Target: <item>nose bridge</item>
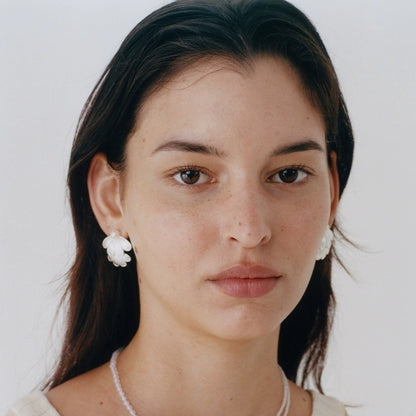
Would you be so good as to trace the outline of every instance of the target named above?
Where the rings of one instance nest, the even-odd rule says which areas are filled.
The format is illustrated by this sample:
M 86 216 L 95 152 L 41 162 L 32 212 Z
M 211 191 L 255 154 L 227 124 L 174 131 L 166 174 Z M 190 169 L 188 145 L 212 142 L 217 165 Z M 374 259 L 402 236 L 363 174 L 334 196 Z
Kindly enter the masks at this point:
M 260 183 L 243 178 L 237 182 L 229 189 L 225 206 L 227 212 L 226 216 L 225 235 L 226 238 L 240 243 L 243 247 L 254 247 L 266 243 L 271 238 L 271 230 L 269 224 L 267 212 L 267 196 L 262 188 Z

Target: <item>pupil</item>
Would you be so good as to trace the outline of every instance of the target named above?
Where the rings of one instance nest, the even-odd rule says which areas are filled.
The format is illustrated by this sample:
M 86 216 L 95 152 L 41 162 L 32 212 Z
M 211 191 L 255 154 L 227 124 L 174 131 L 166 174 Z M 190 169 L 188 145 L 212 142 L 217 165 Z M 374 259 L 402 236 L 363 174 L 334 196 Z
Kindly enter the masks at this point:
M 196 170 L 186 170 L 181 173 L 181 178 L 185 184 L 194 184 L 198 181 L 200 176 L 200 172 Z
M 298 177 L 298 170 L 294 169 L 284 169 L 283 171 L 279 172 L 280 179 L 284 182 L 287 183 L 293 183 Z

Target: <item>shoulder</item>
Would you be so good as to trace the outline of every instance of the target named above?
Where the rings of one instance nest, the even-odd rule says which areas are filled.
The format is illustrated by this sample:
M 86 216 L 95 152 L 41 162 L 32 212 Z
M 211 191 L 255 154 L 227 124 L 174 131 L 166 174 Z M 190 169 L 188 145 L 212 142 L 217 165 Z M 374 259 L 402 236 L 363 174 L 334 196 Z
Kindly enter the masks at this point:
M 11 406 L 5 416 L 60 416 L 56 410 L 51 404 L 46 397 L 43 392 L 37 391 L 39 392 L 34 392 L 20 399 Z
M 49 402 L 56 410 L 59 415 L 64 416 L 73 415 L 94 416 L 98 414 L 105 416 L 114 416 L 117 412 L 118 405 L 117 396 L 114 394 L 112 380 L 108 365 L 104 365 L 73 378 L 53 388 L 45 394 Z
M 341 402 L 336 399 L 332 397 L 326 396 L 310 389 L 310 393 L 312 397 L 313 403 L 313 411 L 312 416 L 348 416 L 344 406 Z
M 107 385 L 109 385 L 108 378 L 105 373 L 105 367 L 103 366 L 83 374 L 61 384 L 45 393 L 40 391 L 34 392 L 20 399 L 11 406 L 5 416 L 53 416 L 76 415 L 82 414 L 83 416 L 100 415 L 114 416 L 114 404 L 112 398 L 114 395 L 110 394 Z

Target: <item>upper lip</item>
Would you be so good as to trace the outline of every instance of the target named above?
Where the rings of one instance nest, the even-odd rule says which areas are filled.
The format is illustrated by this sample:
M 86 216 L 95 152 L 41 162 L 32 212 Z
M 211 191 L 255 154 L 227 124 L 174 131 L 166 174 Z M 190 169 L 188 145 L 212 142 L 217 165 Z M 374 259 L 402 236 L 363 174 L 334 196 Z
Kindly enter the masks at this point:
M 275 278 L 281 275 L 277 271 L 265 266 L 256 264 L 248 265 L 239 264 L 228 268 L 213 276 L 208 280 L 219 280 L 235 278 L 247 279 L 264 278 Z

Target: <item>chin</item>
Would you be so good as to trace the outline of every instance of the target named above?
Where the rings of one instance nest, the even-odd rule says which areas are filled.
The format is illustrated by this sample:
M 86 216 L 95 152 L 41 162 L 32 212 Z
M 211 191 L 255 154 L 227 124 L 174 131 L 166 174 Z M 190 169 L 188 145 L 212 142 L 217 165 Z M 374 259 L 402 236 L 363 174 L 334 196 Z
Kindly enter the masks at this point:
M 238 305 L 220 317 L 213 324 L 212 332 L 217 338 L 230 341 L 238 341 L 243 342 L 252 341 L 266 337 L 278 335 L 281 322 L 284 318 L 280 318 L 278 313 L 269 309 L 263 305 Z

